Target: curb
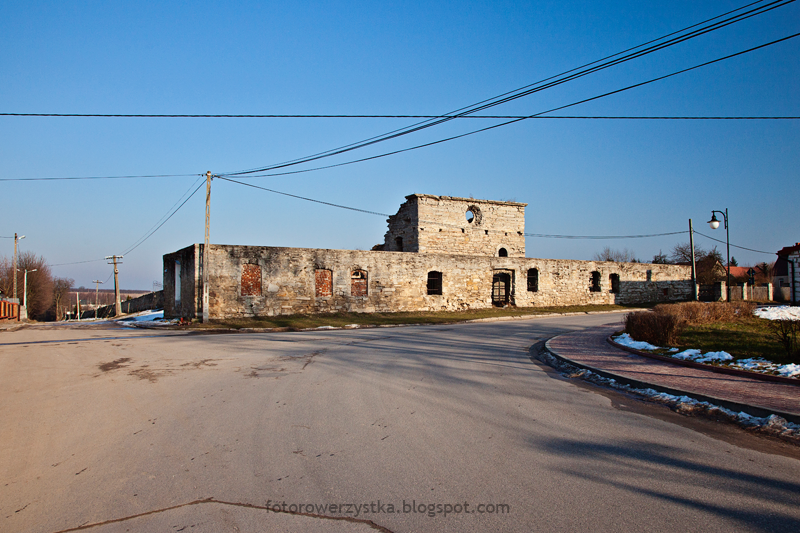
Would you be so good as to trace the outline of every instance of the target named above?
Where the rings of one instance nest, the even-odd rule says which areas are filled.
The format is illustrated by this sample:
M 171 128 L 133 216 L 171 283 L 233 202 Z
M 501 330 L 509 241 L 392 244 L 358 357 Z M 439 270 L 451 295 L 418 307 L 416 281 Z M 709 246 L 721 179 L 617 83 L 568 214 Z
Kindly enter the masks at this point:
M 800 386 L 800 380 L 792 378 L 781 376 L 750 371 L 746 370 L 711 365 L 688 360 L 677 359 L 647 352 L 616 343 L 610 336 L 605 340 L 616 348 L 644 357 L 657 360 L 676 365 L 699 369 L 706 371 L 756 379 L 763 381 L 777 382 L 796 386 Z
M 790 422 L 800 424 L 800 414 L 790 413 L 755 405 L 746 404 L 712 396 L 651 383 L 630 378 L 574 361 L 557 353 L 550 345 L 550 341 L 563 335 L 559 335 L 551 338 L 544 342 L 543 349 L 558 360 L 583 369 L 589 370 L 607 379 L 611 379 L 634 388 L 647 388 L 672 395 L 679 396 L 687 396 L 697 400 L 721 406 L 735 412 L 743 412 L 749 415 L 760 418 L 766 418 L 773 414 L 777 415 Z M 538 344 L 529 349 L 532 351 Z

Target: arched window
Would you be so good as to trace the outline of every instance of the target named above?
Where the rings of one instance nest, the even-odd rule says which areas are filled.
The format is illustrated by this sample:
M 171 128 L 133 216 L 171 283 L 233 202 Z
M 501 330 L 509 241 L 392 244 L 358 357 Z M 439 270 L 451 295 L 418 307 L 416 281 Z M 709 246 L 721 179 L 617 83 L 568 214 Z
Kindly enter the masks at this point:
M 527 273 L 527 290 L 530 292 L 538 292 L 538 280 L 539 274 L 538 269 L 534 268 L 530 268 Z
M 508 252 L 506 248 L 500 248 L 498 251 L 498 256 L 501 257 L 508 257 Z
M 427 279 L 427 295 L 443 295 L 442 284 L 442 278 L 443 280 L 442 272 L 436 271 L 429 271 Z

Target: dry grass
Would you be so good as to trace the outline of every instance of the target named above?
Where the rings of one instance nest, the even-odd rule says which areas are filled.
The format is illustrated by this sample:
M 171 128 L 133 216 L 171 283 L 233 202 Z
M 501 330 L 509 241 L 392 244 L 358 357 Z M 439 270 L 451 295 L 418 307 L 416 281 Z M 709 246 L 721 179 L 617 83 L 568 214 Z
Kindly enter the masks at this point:
M 728 323 L 752 319 L 756 305 L 751 302 L 715 302 L 711 303 L 693 302 L 686 302 L 675 304 L 659 304 L 652 311 L 631 313 L 625 316 L 625 331 L 637 340 L 644 341 L 657 345 L 665 346 L 672 346 L 676 345 L 681 334 L 686 327 L 720 323 Z

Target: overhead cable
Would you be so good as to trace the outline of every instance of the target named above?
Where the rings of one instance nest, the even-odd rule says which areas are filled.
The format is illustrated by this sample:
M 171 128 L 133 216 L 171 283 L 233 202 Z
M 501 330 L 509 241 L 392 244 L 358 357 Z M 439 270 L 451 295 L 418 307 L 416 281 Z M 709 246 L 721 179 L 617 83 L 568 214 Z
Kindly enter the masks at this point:
M 537 117 L 544 114 L 560 110 L 603 98 L 652 83 L 741 55 L 800 36 L 800 32 L 786 37 L 726 56 L 655 78 L 612 91 L 535 114 L 489 126 L 461 134 L 411 147 L 392 151 L 381 154 L 340 163 L 300 170 L 265 174 L 250 174 L 242 177 L 264 177 L 303 173 L 332 168 L 368 161 L 415 150 L 451 141 Z M 291 165 L 281 165 L 273 168 L 285 167 Z
M 769 252 L 757 250 L 740 246 L 734 244 L 730 244 L 725 241 L 714 238 L 694 230 L 694 234 L 695 233 L 713 241 L 718 242 L 724 244 L 729 244 L 729 246 L 740 249 L 753 252 L 772 255 L 776 255 L 776 252 Z
M 769 3 L 698 29 L 612 60 L 597 65 L 596 64 L 605 60 L 599 60 L 586 65 L 594 65 L 590 68 L 580 67 L 490 99 L 461 110 L 456 115 L 424 122 L 355 143 L 302 158 L 258 168 L 233 172 L 225 172 L 221 175 L 236 176 L 267 171 L 312 161 L 362 148 L 438 125 L 458 117 L 470 114 L 526 96 L 648 54 L 763 13 L 790 3 L 795 0 L 784 0 Z M 689 29 L 706 23 L 700 23 L 627 50 L 634 50 L 665 39 L 670 36 L 679 34 Z M 738 11 L 762 2 L 755 2 L 731 12 Z M 613 58 L 626 52 L 621 52 L 608 57 Z M 709 20 L 714 20 L 726 15 L 722 15 Z M 559 77 L 571 73 L 567 76 Z M 542 85 L 546 81 L 550 82 Z

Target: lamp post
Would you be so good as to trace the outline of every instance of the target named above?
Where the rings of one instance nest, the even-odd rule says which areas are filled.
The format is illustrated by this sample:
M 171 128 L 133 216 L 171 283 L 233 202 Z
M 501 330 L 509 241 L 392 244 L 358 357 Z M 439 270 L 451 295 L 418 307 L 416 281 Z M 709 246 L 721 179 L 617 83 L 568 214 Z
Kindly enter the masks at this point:
M 18 241 L 25 238 L 25 235 L 19 236 L 15 232 L 14 241 L 14 248 L 13 269 L 14 273 L 13 288 L 13 298 L 16 299 L 18 298 L 17 291 L 17 279 L 16 272 L 18 271 L 17 264 L 17 257 Z M 19 303 L 19 300 L 16 301 Z
M 712 210 L 712 218 L 708 222 L 712 230 L 713 229 L 717 229 L 721 223 L 716 217 L 716 212 L 723 216 L 724 223 L 724 227 L 726 231 L 726 242 L 727 262 L 726 293 L 726 301 L 730 302 L 730 251 L 729 236 L 728 213 L 726 208 L 724 212 L 722 211 Z
M 24 300 L 25 318 L 27 321 L 27 276 L 28 272 L 34 272 L 38 271 L 38 269 L 34 269 L 30 270 L 25 269 L 24 272 L 24 283 L 23 294 Z

